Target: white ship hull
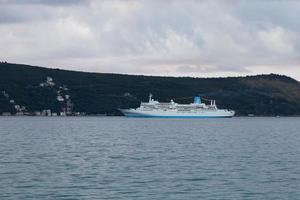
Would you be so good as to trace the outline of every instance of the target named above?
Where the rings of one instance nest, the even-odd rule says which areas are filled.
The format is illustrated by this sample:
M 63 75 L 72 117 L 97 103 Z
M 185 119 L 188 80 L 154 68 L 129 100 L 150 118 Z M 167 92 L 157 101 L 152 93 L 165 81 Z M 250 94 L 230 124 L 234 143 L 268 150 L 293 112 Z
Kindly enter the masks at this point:
M 174 111 L 169 110 L 165 111 L 157 110 L 149 110 L 149 111 L 134 109 L 121 109 L 120 111 L 127 117 L 138 117 L 159 118 L 230 118 L 234 116 L 235 112 L 230 110 L 224 110 L 220 109 L 216 110 L 207 110 L 197 111 L 193 112 L 193 111 L 186 112 L 182 112 L 174 110 Z

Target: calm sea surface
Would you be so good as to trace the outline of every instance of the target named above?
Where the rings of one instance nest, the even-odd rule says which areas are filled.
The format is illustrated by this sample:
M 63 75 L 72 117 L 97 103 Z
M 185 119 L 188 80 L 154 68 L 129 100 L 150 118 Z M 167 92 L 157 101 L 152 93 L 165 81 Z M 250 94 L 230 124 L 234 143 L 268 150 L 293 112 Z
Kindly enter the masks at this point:
M 0 117 L 0 200 L 13 199 L 70 199 L 176 199 L 180 200 L 191 199 L 300 199 L 300 118 L 243 118 L 221 119 L 129 119 L 120 117 Z

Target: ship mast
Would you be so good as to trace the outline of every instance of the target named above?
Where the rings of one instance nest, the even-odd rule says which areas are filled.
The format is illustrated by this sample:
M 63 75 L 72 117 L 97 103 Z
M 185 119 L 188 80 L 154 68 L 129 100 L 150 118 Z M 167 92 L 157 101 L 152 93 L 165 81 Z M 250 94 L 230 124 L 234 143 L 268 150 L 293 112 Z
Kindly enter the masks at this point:
M 153 101 L 152 100 L 152 96 L 153 96 L 150 92 L 149 97 L 149 102 Z

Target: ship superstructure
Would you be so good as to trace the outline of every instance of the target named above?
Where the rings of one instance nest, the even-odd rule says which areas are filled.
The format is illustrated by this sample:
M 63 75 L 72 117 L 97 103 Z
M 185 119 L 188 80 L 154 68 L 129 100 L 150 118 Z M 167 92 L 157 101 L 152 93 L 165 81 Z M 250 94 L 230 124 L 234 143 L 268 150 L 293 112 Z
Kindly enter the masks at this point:
M 172 99 L 170 102 L 162 103 L 152 99 L 152 95 L 150 93 L 148 102 L 141 102 L 140 108 L 132 109 L 119 109 L 123 114 L 128 117 L 149 117 L 172 118 L 224 118 L 233 117 L 235 113 L 233 110 L 222 109 L 218 109 L 216 105 L 215 100 L 211 100 L 209 106 L 201 102 L 201 97 L 198 96 L 194 97 L 194 102 L 189 104 L 183 104 L 175 103 Z

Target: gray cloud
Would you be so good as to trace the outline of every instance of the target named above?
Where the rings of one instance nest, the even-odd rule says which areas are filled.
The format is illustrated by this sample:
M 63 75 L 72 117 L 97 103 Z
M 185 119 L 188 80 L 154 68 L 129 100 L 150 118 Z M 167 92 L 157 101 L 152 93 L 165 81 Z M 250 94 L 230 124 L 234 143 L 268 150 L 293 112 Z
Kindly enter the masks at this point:
M 83 3 L 87 2 L 87 0 L 0 0 L 0 5 L 22 5 L 26 6 L 36 4 L 42 5 L 59 6 L 72 5 L 76 4 Z
M 37 0 L 23 1 L 0 1 L 0 33 L 2 37 L 0 44 L 1 58 L 13 62 L 21 62 L 46 66 L 61 66 L 65 68 L 88 71 L 164 75 L 191 76 L 216 76 L 239 75 L 263 73 L 283 73 L 300 79 L 300 40 L 299 36 L 300 30 L 300 2 L 294 1 L 223 1 L 219 0 L 209 1 L 181 1 L 177 0 L 169 1 L 148 0 L 142 1 L 98 1 L 94 0 L 86 1 L 41 1 Z
M 30 7 L 24 9 L 24 7 L 19 5 L 14 6 L 8 5 L 1 5 L 0 8 L 0 14 L 1 12 L 0 19 L 0 25 L 3 24 L 19 23 L 23 23 L 31 21 L 44 21 L 49 19 L 52 17 L 52 13 L 50 12 L 48 8 L 44 8 Z M 37 9 L 39 9 L 38 13 Z

